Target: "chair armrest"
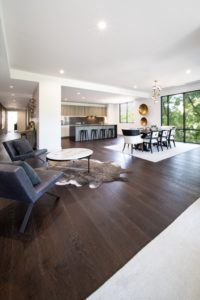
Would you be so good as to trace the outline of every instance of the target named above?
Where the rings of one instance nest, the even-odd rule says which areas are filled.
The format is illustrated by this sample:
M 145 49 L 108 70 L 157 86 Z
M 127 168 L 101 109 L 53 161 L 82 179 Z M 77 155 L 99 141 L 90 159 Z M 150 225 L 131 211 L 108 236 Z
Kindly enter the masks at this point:
M 58 180 L 62 177 L 64 173 L 60 171 L 49 170 L 39 169 L 35 169 L 35 170 L 40 178 L 41 179 L 41 183 L 36 186 L 35 187 L 35 191 L 37 195 L 37 199 L 39 198 L 52 187 L 53 187 Z
M 37 149 L 39 150 L 35 150 L 33 153 L 34 156 L 36 157 L 41 155 L 47 153 L 47 149 Z

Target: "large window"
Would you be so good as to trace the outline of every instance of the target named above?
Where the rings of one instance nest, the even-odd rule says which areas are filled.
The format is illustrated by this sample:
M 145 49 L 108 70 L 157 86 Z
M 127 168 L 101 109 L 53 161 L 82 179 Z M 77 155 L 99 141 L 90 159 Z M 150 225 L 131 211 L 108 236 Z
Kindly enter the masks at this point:
M 162 107 L 161 105 L 162 121 L 162 125 L 172 125 L 177 127 L 177 135 L 176 137 L 177 141 L 187 142 L 194 143 L 200 143 L 200 91 L 195 91 L 179 94 L 167 96 L 163 96 L 161 99 Z
M 120 113 L 119 120 L 120 118 L 120 123 L 133 123 L 135 118 L 134 115 L 134 104 L 133 102 L 129 102 L 129 103 L 120 104 Z

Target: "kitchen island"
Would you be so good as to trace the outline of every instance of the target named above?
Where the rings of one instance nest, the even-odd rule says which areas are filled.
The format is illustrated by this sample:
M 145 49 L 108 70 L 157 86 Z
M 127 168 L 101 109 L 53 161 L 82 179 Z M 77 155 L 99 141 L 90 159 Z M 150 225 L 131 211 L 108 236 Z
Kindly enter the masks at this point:
M 83 125 L 78 125 L 70 126 L 70 138 L 75 141 L 84 141 L 101 139 L 110 138 L 116 138 L 117 136 L 117 126 L 116 124 L 112 124 L 108 125 L 108 124 L 103 125 L 99 124 L 81 124 Z

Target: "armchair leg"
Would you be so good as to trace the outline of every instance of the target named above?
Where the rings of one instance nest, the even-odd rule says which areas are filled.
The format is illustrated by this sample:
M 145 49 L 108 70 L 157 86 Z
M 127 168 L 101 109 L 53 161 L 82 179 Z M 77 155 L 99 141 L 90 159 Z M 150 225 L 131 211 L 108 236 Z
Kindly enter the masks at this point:
M 23 220 L 19 230 L 20 233 L 24 233 L 31 214 L 34 204 L 32 202 L 28 207 Z M 56 201 L 59 200 L 60 197 L 52 193 L 47 192 L 45 193 L 56 198 Z
M 19 230 L 21 232 L 19 233 L 24 233 L 25 230 L 29 219 L 30 215 L 32 211 L 33 207 L 34 204 L 32 203 L 30 204 L 29 205 L 25 215 Z
M 46 160 L 41 159 L 43 158 L 37 157 L 39 160 L 43 162 L 43 164 L 46 163 Z
M 56 201 L 60 199 L 60 197 L 52 193 L 48 192 L 45 193 L 51 196 L 56 198 Z

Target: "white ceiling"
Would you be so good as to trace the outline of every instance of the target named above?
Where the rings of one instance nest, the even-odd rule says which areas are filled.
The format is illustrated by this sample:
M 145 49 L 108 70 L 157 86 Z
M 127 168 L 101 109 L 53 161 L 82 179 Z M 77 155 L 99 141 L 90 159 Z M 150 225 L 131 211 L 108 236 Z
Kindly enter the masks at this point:
M 108 103 L 112 104 L 117 103 L 124 103 L 129 102 L 134 99 L 133 98 L 132 96 L 128 96 L 111 93 L 102 92 L 94 91 L 96 90 L 81 89 L 69 87 L 64 87 L 63 85 L 61 92 L 62 98 L 62 102 L 73 102 L 82 103 L 80 102 L 87 103 L 108 104 Z
M 150 91 L 153 82 L 156 78 L 163 87 L 175 86 L 199 80 L 200 68 L 200 20 L 199 16 L 200 6 L 200 0 L 170 0 L 166 1 L 154 0 L 150 1 L 144 0 L 108 0 L 56 0 L 22 0 L 18 1 L 8 0 L 2 0 L 4 21 L 10 67 L 16 69 L 50 75 L 98 83 L 130 89 L 137 84 L 137 90 Z M 100 32 L 96 25 L 98 21 L 103 19 L 107 22 L 107 30 Z M 60 69 L 66 70 L 64 75 L 59 74 Z M 191 69 L 191 74 L 186 74 L 186 69 Z M 67 89 L 62 97 L 67 97 Z M 69 98 L 72 90 L 69 89 Z

